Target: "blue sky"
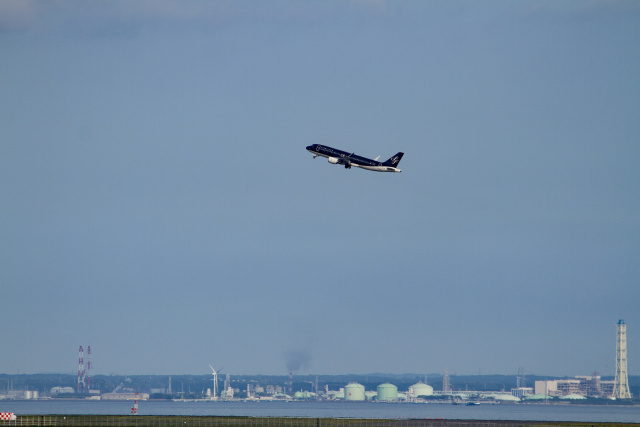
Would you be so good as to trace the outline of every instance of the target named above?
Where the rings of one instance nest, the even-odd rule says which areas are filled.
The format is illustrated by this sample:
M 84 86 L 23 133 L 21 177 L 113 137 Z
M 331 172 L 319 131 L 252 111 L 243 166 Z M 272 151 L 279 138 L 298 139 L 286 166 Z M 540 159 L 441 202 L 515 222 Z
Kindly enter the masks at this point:
M 75 372 L 78 345 L 91 345 L 95 373 L 144 374 L 208 373 L 209 362 L 234 374 L 286 374 L 292 355 L 299 357 L 300 373 L 438 372 L 515 374 L 521 365 L 527 373 L 547 375 L 613 374 L 615 367 L 615 324 L 622 317 L 628 324 L 629 373 L 640 374 L 640 49 L 640 8 L 637 2 L 614 1 L 432 2 L 343 1 L 311 2 L 21 1 L 0 1 L 0 252 L 3 340 L 0 373 Z M 304 151 L 315 142 L 373 157 L 405 152 L 399 175 L 336 167 Z

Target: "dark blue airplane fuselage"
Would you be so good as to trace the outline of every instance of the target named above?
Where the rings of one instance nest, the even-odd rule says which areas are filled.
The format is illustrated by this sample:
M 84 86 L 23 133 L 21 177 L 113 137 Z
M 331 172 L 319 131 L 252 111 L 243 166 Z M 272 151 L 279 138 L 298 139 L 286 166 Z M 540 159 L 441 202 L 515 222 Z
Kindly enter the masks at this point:
M 383 172 L 402 172 L 396 167 L 405 153 L 399 152 L 384 162 L 381 162 L 350 153 L 324 145 L 314 144 L 306 147 L 314 156 L 314 158 L 318 156 L 327 157 L 330 163 L 343 165 L 348 169 L 353 166 L 368 170 Z

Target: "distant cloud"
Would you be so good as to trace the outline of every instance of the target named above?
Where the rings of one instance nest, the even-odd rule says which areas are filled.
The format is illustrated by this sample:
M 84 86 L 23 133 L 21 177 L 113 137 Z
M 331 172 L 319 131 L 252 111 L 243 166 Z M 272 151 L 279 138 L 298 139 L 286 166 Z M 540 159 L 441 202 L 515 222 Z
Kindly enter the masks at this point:
M 246 8 L 242 3 L 220 1 L 212 2 L 200 0 L 183 1 L 165 0 L 142 0 L 138 1 L 114 0 L 110 1 L 52 0 L 0 0 L 0 32 L 31 30 L 42 32 L 70 31 L 75 32 L 104 32 L 105 27 L 152 27 L 156 25 L 179 25 L 195 23 L 232 16 Z
M 4 32 L 20 30 L 30 26 L 36 21 L 41 10 L 41 2 L 34 0 L 0 0 L 0 32 Z
M 633 0 L 594 0 L 574 2 L 572 1 L 542 0 L 537 0 L 529 3 L 528 8 L 531 13 L 556 14 L 564 15 L 569 14 L 599 13 L 605 11 L 624 13 L 629 12 L 640 12 L 640 2 Z
M 183 1 L 169 0 L 96 0 L 92 1 L 74 0 L 0 0 L 0 32 L 23 31 L 27 30 L 46 33 L 59 32 L 106 36 L 114 34 L 137 32 L 140 28 L 196 26 L 210 28 L 237 19 L 262 19 L 287 21 L 329 19 L 351 13 L 386 13 L 388 8 L 385 0 L 364 0 L 332 1 L 312 3 L 292 1 L 276 1 L 264 3 L 251 1 L 229 0 L 208 1 L 204 0 L 187 0 Z
M 386 0 L 350 0 L 350 2 L 357 5 L 372 6 L 380 8 L 384 7 L 386 4 Z

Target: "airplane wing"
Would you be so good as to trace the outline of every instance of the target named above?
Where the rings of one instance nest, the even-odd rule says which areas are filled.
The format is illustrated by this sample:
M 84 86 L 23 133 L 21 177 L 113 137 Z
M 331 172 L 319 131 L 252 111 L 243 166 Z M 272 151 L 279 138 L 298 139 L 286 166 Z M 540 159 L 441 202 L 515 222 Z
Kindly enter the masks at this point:
M 345 166 L 345 168 L 350 169 L 352 165 L 351 156 L 355 155 L 352 152 L 351 154 L 341 159 L 343 162 Z

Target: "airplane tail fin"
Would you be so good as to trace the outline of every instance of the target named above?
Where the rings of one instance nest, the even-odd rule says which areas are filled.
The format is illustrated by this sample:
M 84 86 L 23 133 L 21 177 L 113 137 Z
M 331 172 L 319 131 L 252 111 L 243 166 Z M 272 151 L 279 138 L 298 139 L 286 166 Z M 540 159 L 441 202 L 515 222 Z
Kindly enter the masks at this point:
M 384 166 L 388 166 L 397 167 L 404 154 L 403 152 L 399 152 L 381 164 Z

